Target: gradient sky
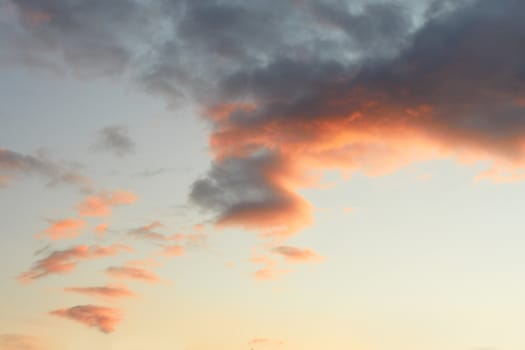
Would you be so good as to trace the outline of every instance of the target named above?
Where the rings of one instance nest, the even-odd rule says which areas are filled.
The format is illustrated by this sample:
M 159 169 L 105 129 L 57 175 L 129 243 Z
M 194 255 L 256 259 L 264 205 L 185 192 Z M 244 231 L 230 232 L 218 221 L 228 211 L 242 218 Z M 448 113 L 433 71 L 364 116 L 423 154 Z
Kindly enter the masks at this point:
M 525 2 L 517 0 L 158 0 L 0 0 L 0 350 L 146 350 L 334 350 L 522 350 L 525 346 L 525 263 L 522 207 L 525 181 Z

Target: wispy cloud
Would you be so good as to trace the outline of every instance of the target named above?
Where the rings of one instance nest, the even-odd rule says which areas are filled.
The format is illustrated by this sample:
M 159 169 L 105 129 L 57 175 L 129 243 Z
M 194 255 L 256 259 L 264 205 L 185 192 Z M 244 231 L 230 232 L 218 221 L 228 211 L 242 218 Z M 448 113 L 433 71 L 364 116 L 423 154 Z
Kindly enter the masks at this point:
M 164 247 L 161 253 L 163 255 L 169 257 L 181 256 L 184 255 L 185 251 L 184 247 L 179 245 L 171 245 Z
M 114 299 L 127 298 L 136 296 L 136 294 L 130 290 L 125 286 L 98 286 L 94 287 L 70 287 L 64 288 L 64 291 L 74 293 L 82 294 L 101 298 L 106 299 Z
M 157 229 L 162 228 L 165 226 L 158 221 L 154 221 L 149 224 L 129 230 L 128 235 L 135 238 L 161 242 L 167 241 L 168 237 L 161 233 L 154 231 Z
M 125 266 L 114 266 L 106 269 L 106 273 L 111 277 L 119 279 L 137 280 L 149 283 L 158 283 L 161 279 L 156 274 L 148 270 L 141 268 L 137 267 Z
M 49 314 L 78 322 L 90 327 L 96 328 L 102 332 L 106 333 L 110 333 L 114 331 L 116 325 L 122 320 L 122 312 L 120 309 L 93 305 L 79 305 L 69 308 L 50 311 Z
M 136 147 L 134 142 L 129 135 L 129 131 L 126 127 L 119 125 L 114 125 L 103 128 L 99 131 L 97 141 L 92 147 L 93 150 L 102 151 L 106 151 L 120 157 L 128 155 L 134 152 Z
M 84 192 L 88 192 L 92 191 L 93 185 L 93 181 L 89 178 L 70 168 L 52 161 L 42 156 L 35 156 L 16 152 L 8 149 L 0 148 L 0 188 L 8 185 L 11 180 L 19 176 L 29 176 L 34 175 L 39 176 L 47 180 L 47 186 L 54 186 L 64 184 L 70 185 Z
M 79 215 L 89 217 L 109 216 L 112 212 L 112 208 L 116 206 L 132 204 L 137 200 L 137 196 L 133 193 L 129 191 L 119 190 L 110 192 L 103 191 L 96 195 L 91 195 L 85 198 L 77 207 Z
M 51 225 L 45 230 L 43 232 L 47 237 L 53 240 L 68 239 L 72 238 L 77 237 L 84 228 L 86 226 L 86 222 L 83 220 L 71 218 L 67 218 L 69 219 L 53 220 L 51 221 Z
M 295 247 L 289 246 L 279 246 L 272 249 L 273 253 L 283 256 L 287 261 L 299 263 L 300 262 L 318 262 L 323 260 L 323 257 L 318 254 L 314 251 L 310 249 L 303 249 Z
M 27 283 L 52 274 L 65 274 L 74 271 L 79 261 L 101 258 L 110 256 L 114 256 L 122 252 L 128 252 L 133 251 L 131 247 L 120 244 L 115 244 L 108 246 L 100 246 L 96 245 L 92 246 L 83 245 L 75 246 L 69 249 L 53 251 L 46 257 L 35 262 L 31 268 L 17 277 L 20 282 Z

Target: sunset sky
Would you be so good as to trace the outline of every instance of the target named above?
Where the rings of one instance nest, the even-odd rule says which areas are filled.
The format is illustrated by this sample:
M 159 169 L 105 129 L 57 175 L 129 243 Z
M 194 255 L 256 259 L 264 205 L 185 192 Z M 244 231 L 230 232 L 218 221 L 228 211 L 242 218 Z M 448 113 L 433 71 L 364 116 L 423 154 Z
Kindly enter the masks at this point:
M 525 247 L 523 217 L 525 172 L 525 0 L 0 0 L 0 350 L 523 350 L 525 346 Z

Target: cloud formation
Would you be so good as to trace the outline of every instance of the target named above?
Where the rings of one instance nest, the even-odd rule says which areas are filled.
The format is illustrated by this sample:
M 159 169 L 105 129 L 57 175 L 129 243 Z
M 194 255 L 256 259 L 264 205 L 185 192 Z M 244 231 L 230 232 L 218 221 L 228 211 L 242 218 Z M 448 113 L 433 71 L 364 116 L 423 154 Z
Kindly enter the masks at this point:
M 55 220 L 51 221 L 51 225 L 43 232 L 46 236 L 52 240 L 68 239 L 76 237 L 79 235 L 81 230 L 85 227 L 86 223 L 85 221 L 79 219 L 69 218 L 70 219 Z
M 47 181 L 47 185 L 51 187 L 65 184 L 73 186 L 83 192 L 91 192 L 93 184 L 91 179 L 67 167 L 54 162 L 42 156 L 36 156 L 19 153 L 8 149 L 0 148 L 0 188 L 6 186 L 15 178 L 21 176 L 31 176 L 35 175 L 43 178 Z
M 24 283 L 28 283 L 51 274 L 65 274 L 74 271 L 79 261 L 101 258 L 110 256 L 114 256 L 122 252 L 129 252 L 133 250 L 132 248 L 121 244 L 115 244 L 108 246 L 104 246 L 92 245 L 94 246 L 81 245 L 75 246 L 68 249 L 54 251 L 46 257 L 35 262 L 29 270 L 19 275 L 18 280 Z
M 69 308 L 50 311 L 49 314 L 78 322 L 90 327 L 96 328 L 104 333 L 110 333 L 114 331 L 116 325 L 122 320 L 122 312 L 120 309 L 93 305 L 80 305 Z
M 184 255 L 185 251 L 184 247 L 179 245 L 171 245 L 164 247 L 161 253 L 163 255 L 169 257 L 181 256 Z
M 273 253 L 283 256 L 287 261 L 292 262 L 320 262 L 324 258 L 312 250 L 308 249 L 303 249 L 295 247 L 289 246 L 279 246 L 272 249 Z
M 164 227 L 164 225 L 158 221 L 154 221 L 149 224 L 129 230 L 128 235 L 135 238 L 149 240 L 159 242 L 163 242 L 168 240 L 169 238 L 163 234 L 159 233 L 154 230 Z
M 125 127 L 120 125 L 113 125 L 104 128 L 99 131 L 97 140 L 92 147 L 94 150 L 101 151 L 106 151 L 111 153 L 116 156 L 122 157 L 130 154 L 135 151 L 135 145 L 134 141 L 130 138 L 129 134 L 129 130 Z
M 160 281 L 160 279 L 157 275 L 152 272 L 142 268 L 137 267 L 125 266 L 114 266 L 106 269 L 106 273 L 111 277 L 118 279 L 124 279 L 141 281 L 149 283 L 156 283 Z
M 78 204 L 77 208 L 79 215 L 89 217 L 109 216 L 111 214 L 113 206 L 128 205 L 133 203 L 137 200 L 137 196 L 133 193 L 129 191 L 119 190 L 111 192 L 103 191 L 96 195 L 91 195 L 85 198 L 82 202 Z
M 90 296 L 98 297 L 106 299 L 112 299 L 127 298 L 136 296 L 136 294 L 134 293 L 125 286 L 98 286 L 96 287 L 70 287 L 64 288 L 64 291 L 74 293 L 82 294 Z
M 513 0 L 420 1 L 417 6 L 408 1 L 360 2 L 352 3 L 334 0 L 279 1 L 273 3 L 205 0 L 201 1 L 177 0 L 159 3 L 118 0 L 109 4 L 102 1 L 10 0 L 19 18 L 7 26 L 4 36 L 17 54 L 42 62 L 54 55 L 81 71 L 113 73 L 128 69 L 146 91 L 163 97 L 172 105 L 191 102 L 198 105 L 211 126 L 210 144 L 213 160 L 210 171 L 194 183 L 190 197 L 194 204 L 212 213 L 218 227 L 236 226 L 274 237 L 287 238 L 312 223 L 312 208 L 299 191 L 317 185 L 323 170 L 337 170 L 346 174 L 361 172 L 369 176 L 385 175 L 414 162 L 451 157 L 461 163 L 486 162 L 490 166 L 477 177 L 500 182 L 525 180 L 524 66 L 525 50 L 522 44 L 525 26 L 519 14 L 525 10 L 525 3 Z M 157 38 L 153 40 L 138 40 L 144 37 Z

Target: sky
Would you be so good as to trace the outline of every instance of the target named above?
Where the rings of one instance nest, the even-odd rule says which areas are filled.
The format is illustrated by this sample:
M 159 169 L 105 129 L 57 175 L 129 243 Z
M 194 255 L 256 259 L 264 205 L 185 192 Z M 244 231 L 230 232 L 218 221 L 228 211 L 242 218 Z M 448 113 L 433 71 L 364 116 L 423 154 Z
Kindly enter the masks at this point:
M 0 350 L 334 350 L 517 350 L 525 347 L 522 325 L 525 321 L 525 261 L 521 203 L 525 189 L 525 2 L 517 0 L 41 0 L 0 0 Z

